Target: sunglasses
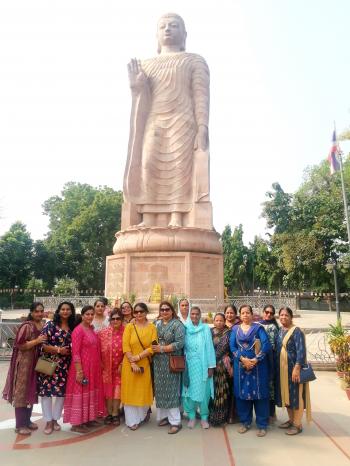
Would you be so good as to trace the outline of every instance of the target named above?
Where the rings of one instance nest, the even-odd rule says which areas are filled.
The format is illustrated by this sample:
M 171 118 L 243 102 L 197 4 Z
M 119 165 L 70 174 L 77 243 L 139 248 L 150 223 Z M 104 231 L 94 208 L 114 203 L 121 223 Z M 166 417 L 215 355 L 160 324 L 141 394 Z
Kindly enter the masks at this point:
M 135 313 L 133 314 L 142 314 L 146 312 L 147 311 L 142 310 L 138 310 L 133 312 Z
M 271 311 L 266 311 L 265 309 L 264 313 L 268 315 L 273 315 L 275 314 Z
M 120 317 L 113 317 L 109 320 L 113 321 L 122 320 Z
M 162 308 L 161 307 L 160 312 L 166 312 L 171 310 L 172 309 L 168 307 L 166 308 Z

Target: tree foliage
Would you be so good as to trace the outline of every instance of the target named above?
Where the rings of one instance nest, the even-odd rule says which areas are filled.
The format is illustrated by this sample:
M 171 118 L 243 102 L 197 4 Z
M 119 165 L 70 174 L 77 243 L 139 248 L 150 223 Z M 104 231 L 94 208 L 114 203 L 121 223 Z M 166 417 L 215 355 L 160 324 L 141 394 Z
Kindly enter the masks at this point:
M 69 278 L 75 281 L 80 289 L 103 289 L 104 284 L 105 262 L 106 256 L 112 254 L 112 250 L 115 239 L 114 235 L 120 228 L 122 193 L 107 187 L 95 188 L 87 184 L 73 183 L 67 183 L 64 187 L 60 196 L 54 196 L 48 199 L 43 205 L 44 213 L 49 216 L 49 231 L 45 239 L 33 242 L 24 225 L 18 221 L 12 225 L 9 231 L 0 238 L 0 287 L 7 288 L 32 286 L 37 282 L 47 289 L 57 288 L 57 280 Z
M 0 239 L 0 283 L 2 287 L 14 288 L 16 287 L 23 288 L 29 278 L 31 273 L 33 250 L 33 242 L 24 224 L 20 222 L 15 222 L 10 228 Z
M 46 246 L 51 256 L 55 258 L 56 277 L 68 276 L 75 279 L 82 288 L 102 289 L 104 285 L 105 258 L 112 253 L 113 244 L 115 240 L 114 235 L 120 228 L 122 193 L 107 187 L 95 188 L 87 184 L 67 183 L 64 187 L 61 196 L 53 196 L 44 203 L 44 213 L 49 216 L 49 226 L 50 230 L 46 242 Z

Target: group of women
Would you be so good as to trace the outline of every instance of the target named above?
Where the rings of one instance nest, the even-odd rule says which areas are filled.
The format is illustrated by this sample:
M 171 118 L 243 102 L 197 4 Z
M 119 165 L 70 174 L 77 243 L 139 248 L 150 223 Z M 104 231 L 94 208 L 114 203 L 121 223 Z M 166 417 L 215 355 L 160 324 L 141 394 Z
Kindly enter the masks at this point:
M 225 312 L 215 314 L 212 328 L 201 320 L 201 310 L 186 299 L 179 300 L 177 312 L 169 301 L 160 302 L 158 318 L 153 322 L 147 319 L 148 309 L 146 303 L 138 303 L 133 307 L 127 302 L 107 313 L 105 299 L 100 299 L 92 306 L 84 306 L 80 315 L 76 316 L 73 303 L 61 302 L 52 319 L 43 326 L 42 322 L 44 309 L 42 303 L 33 303 L 27 320 L 19 327 L 3 396 L 15 407 L 16 431 L 25 436 L 39 427 L 31 420 L 32 409 L 40 395 L 43 415 L 46 422 L 44 433 L 48 435 L 61 429 L 59 422 L 63 411 L 63 422 L 72 424 L 71 431 L 86 433 L 103 422 L 108 425 L 119 426 L 121 414 L 125 417 L 125 423 L 133 432 L 149 420 L 154 398 L 157 411 L 156 415 L 159 427 L 167 426 L 168 434 L 176 434 L 182 429 L 182 417 L 188 416 L 188 428 L 193 429 L 199 417 L 202 429 L 241 421 L 240 433 L 248 432 L 252 424 L 253 406 L 255 410 L 258 437 L 264 436 L 269 422 L 275 419 L 275 406 L 287 406 L 289 419 L 280 426 L 291 436 L 302 431 L 301 420 L 305 406 L 309 414 L 308 384 L 300 384 L 300 370 L 305 361 L 306 355 L 304 334 L 292 322 L 293 312 L 288 308 L 282 308 L 279 313 L 281 327 L 276 323 L 274 306 L 265 306 L 262 321 L 254 323 L 252 308 L 247 305 L 241 306 L 238 317 L 235 305 L 226 306 Z M 38 358 L 54 361 L 56 367 L 52 376 L 39 371 Z M 184 367 L 174 368 L 173 363 L 176 357 L 185 362 Z

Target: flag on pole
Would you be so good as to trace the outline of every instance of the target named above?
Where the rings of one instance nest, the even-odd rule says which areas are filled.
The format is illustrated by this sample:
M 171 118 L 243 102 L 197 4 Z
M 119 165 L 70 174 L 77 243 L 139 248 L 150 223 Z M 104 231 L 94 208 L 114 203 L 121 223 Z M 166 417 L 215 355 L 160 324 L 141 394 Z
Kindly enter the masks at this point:
M 333 132 L 332 141 L 332 146 L 328 156 L 328 160 L 330 164 L 330 170 L 331 174 L 333 174 L 338 171 L 340 171 L 339 152 L 339 148 L 337 142 L 336 133 L 335 129 Z

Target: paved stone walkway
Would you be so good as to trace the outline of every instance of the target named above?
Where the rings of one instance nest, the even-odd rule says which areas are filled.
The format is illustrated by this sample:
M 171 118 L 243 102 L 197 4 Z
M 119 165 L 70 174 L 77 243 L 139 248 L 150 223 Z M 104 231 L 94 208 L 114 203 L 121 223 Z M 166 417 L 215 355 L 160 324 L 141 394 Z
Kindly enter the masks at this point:
M 211 428 L 207 431 L 203 431 L 198 424 L 192 432 L 185 427 L 175 436 L 168 435 L 166 428 L 157 427 L 153 414 L 149 424 L 133 433 L 123 425 L 118 428 L 102 427 L 87 435 L 75 434 L 69 431 L 69 425 L 64 425 L 62 431 L 46 437 L 42 432 L 44 425 L 41 415 L 40 407 L 35 407 L 33 418 L 39 423 L 40 429 L 33 433 L 31 437 L 22 437 L 13 433 L 14 413 L 12 407 L 2 400 L 0 404 L 0 440 L 1 464 L 8 466 L 18 466 L 24 464 L 28 466 L 84 466 L 108 464 L 159 466 L 169 465 L 174 466 L 213 466 L 217 465 L 240 466 L 303 466 L 311 465 L 324 466 L 350 466 L 350 403 L 340 385 L 335 373 L 327 372 L 319 372 L 317 381 L 312 383 L 313 423 L 304 426 L 303 434 L 293 437 L 288 437 L 276 425 L 270 428 L 265 438 L 257 438 L 255 428 L 242 436 L 236 432 L 238 425 L 231 425 L 224 428 Z M 0 387 L 4 384 L 8 363 L 2 362 L 0 366 Z M 286 420 L 286 413 L 278 409 L 278 422 Z

